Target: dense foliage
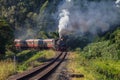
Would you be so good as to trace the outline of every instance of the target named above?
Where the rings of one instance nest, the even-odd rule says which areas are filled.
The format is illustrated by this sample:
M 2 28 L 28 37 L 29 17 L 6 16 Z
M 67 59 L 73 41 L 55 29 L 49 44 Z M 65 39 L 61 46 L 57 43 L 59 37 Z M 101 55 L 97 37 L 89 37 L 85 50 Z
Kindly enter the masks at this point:
M 106 36 L 105 36 L 99 39 L 101 39 L 99 42 L 89 44 L 89 45 L 84 48 L 84 53 L 86 57 L 87 58 L 91 59 L 92 58 L 102 58 L 100 57 L 105 58 L 114 59 L 119 60 L 120 58 L 120 30 L 118 27 L 118 29 L 114 31 L 114 32 L 109 35 L 109 38 L 105 39 Z M 102 38 L 104 38 L 103 42 L 102 40 Z
M 8 22 L 9 23 L 15 28 L 15 37 L 17 38 L 22 35 L 20 34 L 22 33 L 26 34 L 28 29 L 29 30 L 30 29 L 31 30 L 36 32 L 34 33 L 36 33 L 42 30 L 42 31 L 46 31 L 48 28 L 53 29 L 54 29 L 54 27 L 56 23 L 56 21 L 54 19 L 53 15 L 56 11 L 57 9 L 57 5 L 58 5 L 60 1 L 56 0 L 9 0 L 11 1 L 7 0 L 0 0 L 0 6 L 1 4 L 0 11 L 0 17 L 1 17 L 5 18 Z M 25 32 L 26 30 L 26 33 Z
M 107 38 L 105 38 L 106 36 L 101 37 L 103 38 L 98 38 L 101 39 L 97 41 L 99 42 L 94 42 L 85 47 L 79 56 L 82 56 L 82 59 L 79 59 L 83 61 L 80 62 L 83 67 L 86 68 L 91 68 L 91 72 L 97 77 L 94 77 L 98 80 L 102 80 L 100 79 L 107 80 L 119 80 L 120 78 L 120 69 L 118 68 L 120 65 L 120 30 L 119 28 L 116 30 L 108 36 L 108 34 L 106 34 L 107 36 Z M 77 49 L 77 53 L 79 53 L 79 49 Z
M 10 44 L 12 44 L 14 36 L 13 33 L 14 35 L 13 30 L 14 29 L 10 26 L 8 26 L 10 25 L 3 20 L 1 20 L 0 23 L 0 54 L 4 54 L 6 50 L 6 47 L 9 47 Z
M 85 36 L 81 36 L 77 37 L 79 36 L 74 37 L 76 36 L 71 36 L 70 38 L 69 36 L 66 42 L 67 42 L 68 49 L 73 50 L 74 50 L 78 47 L 80 47 L 82 50 L 88 43 L 92 42 L 88 39 L 89 38 Z

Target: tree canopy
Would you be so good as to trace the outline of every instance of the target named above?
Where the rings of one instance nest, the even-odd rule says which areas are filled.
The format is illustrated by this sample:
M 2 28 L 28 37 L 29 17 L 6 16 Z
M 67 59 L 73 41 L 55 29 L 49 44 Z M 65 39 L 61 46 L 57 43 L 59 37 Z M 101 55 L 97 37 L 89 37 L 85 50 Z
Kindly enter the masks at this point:
M 14 36 L 12 27 L 10 27 L 8 23 L 6 21 L 2 20 L 0 20 L 0 54 L 4 54 L 6 50 L 6 46 L 10 45 L 12 43 L 13 39 Z

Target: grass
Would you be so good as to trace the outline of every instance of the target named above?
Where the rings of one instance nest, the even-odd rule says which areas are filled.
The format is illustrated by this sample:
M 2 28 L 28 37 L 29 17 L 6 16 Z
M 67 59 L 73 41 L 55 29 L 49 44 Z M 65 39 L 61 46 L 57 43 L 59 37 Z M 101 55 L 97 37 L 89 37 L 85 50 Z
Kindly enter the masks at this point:
M 6 80 L 8 77 L 9 76 L 13 74 L 14 73 L 15 73 L 14 67 L 15 69 L 13 61 L 9 60 L 3 60 L 5 61 L 0 61 L 0 80 Z
M 107 34 L 107 37 L 102 37 L 105 38 L 98 41 L 100 42 L 94 42 L 90 44 L 89 43 L 86 47 L 82 48 L 84 49 L 82 50 L 78 48 L 75 52 L 71 54 L 70 59 L 71 59 L 68 65 L 68 69 L 72 71 L 71 72 L 83 74 L 84 76 L 84 80 L 120 80 L 120 29 L 117 30 L 108 36 Z M 72 79 L 75 80 L 81 80 L 79 79 Z
M 38 51 L 32 50 L 25 50 L 15 55 L 17 56 L 17 61 L 21 63 L 23 63 L 30 58 L 36 54 L 37 54 Z
M 72 80 L 95 80 L 94 75 L 92 74 L 92 71 L 89 70 L 89 71 L 85 69 L 88 69 L 88 68 L 86 68 L 87 67 L 87 63 L 86 63 L 85 59 L 80 56 L 81 55 L 75 52 L 73 52 L 69 55 L 69 58 L 70 59 L 67 66 L 69 72 L 70 71 L 70 73 L 81 74 L 81 75 L 84 75 L 84 77 L 81 77 L 81 78 L 72 78 Z M 86 66 L 86 67 L 85 66 Z
M 96 80 L 119 80 L 120 78 L 120 57 L 119 57 L 120 55 L 119 50 L 116 43 L 112 44 L 110 44 L 110 40 L 106 40 L 108 41 L 103 41 L 95 43 L 92 43 L 85 47 L 83 51 L 82 50 L 80 54 L 80 50 L 79 53 L 82 58 L 86 58 L 84 59 L 88 61 L 85 63 L 87 63 L 89 68 L 94 69 L 92 70 L 91 70 L 95 76 Z
M 94 66 L 96 66 L 96 68 L 95 68 L 98 73 L 100 73 L 100 75 L 104 76 L 104 80 L 114 80 L 112 79 L 117 80 L 119 80 L 120 78 L 120 61 L 106 60 L 107 61 L 103 60 L 98 60 L 94 61 Z
M 84 75 L 84 77 L 78 78 L 72 78 L 72 80 L 119 80 L 120 78 L 120 60 L 116 60 L 112 59 L 114 60 L 106 59 L 108 60 L 99 58 L 95 59 L 86 59 L 82 53 L 78 51 L 74 51 L 76 52 L 72 52 L 69 56 L 69 61 L 67 67 L 70 72 L 71 73 L 80 74 Z
M 14 66 L 14 62 L 12 61 L 13 57 L 14 54 L 10 52 L 7 52 L 7 54 L 6 58 L 3 59 L 5 60 L 1 60 L 0 63 L 0 80 L 5 80 L 11 75 L 17 72 L 22 72 L 28 69 L 30 69 L 41 64 L 45 61 L 55 56 L 56 55 L 54 51 L 52 50 L 34 51 L 36 50 L 24 50 L 24 51 L 17 53 L 16 54 L 16 62 L 17 60 L 16 66 Z
M 35 67 L 41 64 L 46 60 L 50 59 L 51 58 L 55 56 L 55 52 L 53 50 L 43 50 L 43 51 L 39 51 L 35 53 L 34 55 L 31 56 L 31 57 L 25 57 L 25 54 L 24 54 L 24 58 L 27 58 L 27 59 L 23 59 L 23 61 L 21 61 L 22 62 L 17 65 L 17 70 L 18 72 L 23 72 L 24 70 L 31 69 L 31 68 Z M 23 53 L 19 53 L 18 55 L 20 54 L 22 57 Z M 27 55 L 29 54 L 29 50 Z M 19 56 L 21 58 L 21 57 Z M 31 53 L 31 52 L 30 52 Z M 22 55 L 21 54 L 22 54 Z M 23 57 L 22 58 L 23 58 Z

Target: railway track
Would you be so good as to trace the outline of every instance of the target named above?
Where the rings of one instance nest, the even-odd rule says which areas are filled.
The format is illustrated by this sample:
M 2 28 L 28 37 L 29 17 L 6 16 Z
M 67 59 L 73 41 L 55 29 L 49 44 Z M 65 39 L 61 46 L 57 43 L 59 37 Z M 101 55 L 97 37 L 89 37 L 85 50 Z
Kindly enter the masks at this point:
M 35 68 L 34 68 L 31 70 L 27 71 L 23 73 L 18 74 L 10 77 L 10 78 L 7 79 L 10 80 L 46 80 L 47 77 L 54 71 L 57 66 L 59 66 L 59 65 L 64 59 L 67 54 L 67 52 L 61 52 L 60 55 L 59 55 L 53 60 L 52 61 L 45 64 L 41 66 L 39 66 Z

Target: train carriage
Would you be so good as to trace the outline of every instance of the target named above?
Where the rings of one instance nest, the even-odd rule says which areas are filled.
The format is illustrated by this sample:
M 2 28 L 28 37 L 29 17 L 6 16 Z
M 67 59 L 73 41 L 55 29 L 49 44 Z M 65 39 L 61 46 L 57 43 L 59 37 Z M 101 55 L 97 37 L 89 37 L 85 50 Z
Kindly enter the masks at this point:
M 25 40 L 15 39 L 14 44 L 15 48 L 18 49 L 55 49 L 61 51 L 65 51 L 66 49 L 66 47 L 65 40 L 59 39 L 29 39 Z
M 33 43 L 34 39 L 27 39 L 29 40 L 25 40 L 27 44 L 27 48 L 33 48 L 34 46 L 34 41 Z
M 43 40 L 44 44 L 44 47 L 49 49 L 52 48 L 54 49 L 55 47 L 55 40 L 53 39 L 45 39 Z
M 44 46 L 43 39 L 34 39 L 34 46 L 37 50 L 37 47 L 39 49 L 43 49 Z
M 25 41 L 24 40 L 16 39 L 15 38 L 14 44 L 16 49 L 23 49 L 27 48 L 27 45 Z
M 43 48 L 43 40 L 41 39 L 30 39 L 26 40 L 26 41 L 28 48 L 39 49 Z

